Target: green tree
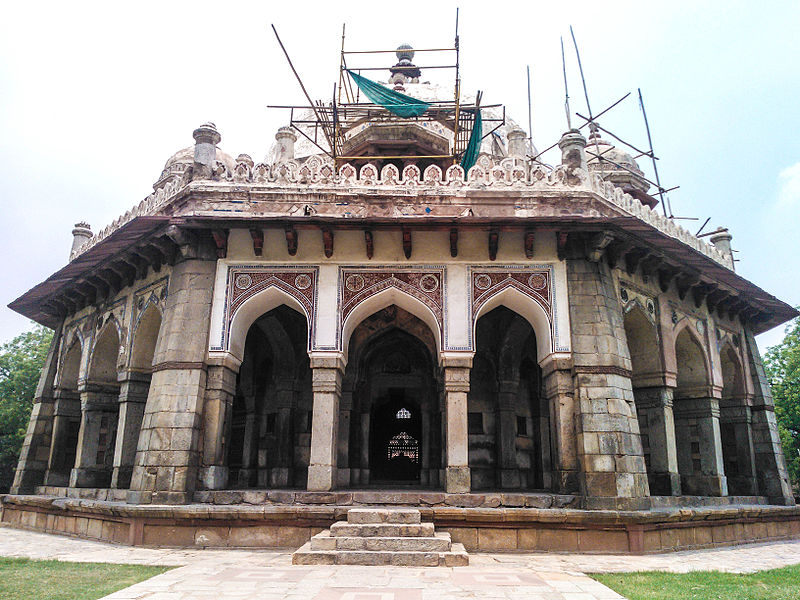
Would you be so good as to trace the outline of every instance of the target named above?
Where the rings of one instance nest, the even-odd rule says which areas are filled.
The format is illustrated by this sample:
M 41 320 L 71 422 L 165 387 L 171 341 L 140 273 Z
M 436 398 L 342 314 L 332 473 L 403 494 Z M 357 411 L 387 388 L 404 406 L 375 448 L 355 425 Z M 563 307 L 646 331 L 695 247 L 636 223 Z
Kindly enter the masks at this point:
M 793 486 L 797 489 L 800 485 L 800 317 L 787 325 L 785 339 L 779 344 L 768 349 L 764 361 L 766 372 L 770 382 L 782 444 Z
M 14 472 L 26 431 L 40 374 L 43 367 L 52 337 L 52 331 L 36 324 L 32 329 L 16 337 L 9 342 L 0 346 L 0 492 L 7 492 L 13 480 Z

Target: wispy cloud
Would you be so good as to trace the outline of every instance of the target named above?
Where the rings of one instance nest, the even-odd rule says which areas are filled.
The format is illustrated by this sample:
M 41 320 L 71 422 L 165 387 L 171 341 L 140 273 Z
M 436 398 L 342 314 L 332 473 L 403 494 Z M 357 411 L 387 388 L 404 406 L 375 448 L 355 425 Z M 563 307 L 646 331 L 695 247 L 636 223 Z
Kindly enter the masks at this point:
M 779 184 L 778 199 L 778 207 L 785 208 L 792 207 L 800 205 L 800 160 L 798 162 L 784 169 L 779 173 L 778 180 Z

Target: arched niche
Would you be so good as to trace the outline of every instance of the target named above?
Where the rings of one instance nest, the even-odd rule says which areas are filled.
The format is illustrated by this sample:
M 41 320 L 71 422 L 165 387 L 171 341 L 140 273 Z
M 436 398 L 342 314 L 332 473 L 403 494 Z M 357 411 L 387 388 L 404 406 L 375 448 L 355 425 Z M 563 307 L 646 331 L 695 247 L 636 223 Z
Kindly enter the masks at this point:
M 743 366 L 739 354 L 733 345 L 728 340 L 720 351 L 720 362 L 723 384 L 720 405 L 720 433 L 724 468 L 730 494 L 746 496 L 757 494 L 758 488 L 755 466 L 754 447 L 752 433 L 750 409 L 748 405 Z
M 422 320 L 397 305 L 390 305 L 368 316 L 355 327 L 349 340 L 347 365 L 343 381 L 340 406 L 339 473 L 340 483 L 359 486 L 380 482 L 384 485 L 418 485 L 429 488 L 440 488 L 439 474 L 442 458 L 442 417 L 438 391 L 438 348 L 434 333 Z
M 113 321 L 108 321 L 101 330 L 93 347 L 91 359 L 87 373 L 87 381 L 99 383 L 117 383 L 117 368 L 119 356 L 120 340 L 117 328 Z
M 152 364 L 157 342 L 162 319 L 159 309 L 155 305 L 150 304 L 141 315 L 134 331 L 131 351 L 130 366 L 132 370 L 146 373 L 152 371 Z
M 481 317 L 499 306 L 504 306 L 524 318 L 530 325 L 535 333 L 536 338 L 538 361 L 542 361 L 553 352 L 553 339 L 550 320 L 549 316 L 542 306 L 531 298 L 513 287 L 507 287 L 490 298 L 480 306 L 473 319 L 473 335 L 478 321 Z
M 708 394 L 711 379 L 709 369 L 709 362 L 701 340 L 687 325 L 680 330 L 675 339 L 675 352 L 677 368 L 677 376 L 676 397 L 701 397 Z
M 75 338 L 64 355 L 61 364 L 61 368 L 59 373 L 57 387 L 64 390 L 71 390 L 76 391 L 78 386 L 78 381 L 82 356 L 82 345 L 79 339 Z
M 260 291 L 249 298 L 238 308 L 232 317 L 228 331 L 228 348 L 231 354 L 239 360 L 243 358 L 246 336 L 252 324 L 260 317 L 281 305 L 285 305 L 298 312 L 305 317 L 309 333 L 306 342 L 306 348 L 310 347 L 310 332 L 312 320 L 312 316 L 308 314 L 302 304 L 289 293 L 275 286 Z
M 644 309 L 639 304 L 635 304 L 624 314 L 624 326 L 633 372 L 632 382 L 634 387 L 643 387 L 657 385 L 661 382 L 663 371 L 658 333 L 656 326 L 648 317 Z
M 54 393 L 56 400 L 54 409 L 53 432 L 45 481 L 45 485 L 62 486 L 68 485 L 70 472 L 75 464 L 81 419 L 80 397 L 78 387 L 83 350 L 80 337 L 75 335 L 62 358 Z
M 225 415 L 225 429 L 222 452 L 229 471 L 227 487 L 236 489 L 255 488 L 259 489 L 305 485 L 309 460 L 313 399 L 310 364 L 307 351 L 308 323 L 304 313 L 287 302 L 273 307 L 252 319 L 241 344 L 242 361 L 238 371 L 233 399 Z
M 472 480 L 472 489 L 512 489 L 535 490 L 550 489 L 552 481 L 551 443 L 549 405 L 543 393 L 538 338 L 528 319 L 504 305 L 498 304 L 494 309 L 480 314 L 475 327 L 475 355 L 471 372 L 468 399 L 469 462 Z
M 356 327 L 368 317 L 387 307 L 395 305 L 418 318 L 429 327 L 435 338 L 437 350 L 442 350 L 442 333 L 439 321 L 431 309 L 419 300 L 397 288 L 390 287 L 360 302 L 347 316 L 342 325 L 342 344 L 344 353 L 348 356 L 350 339 Z

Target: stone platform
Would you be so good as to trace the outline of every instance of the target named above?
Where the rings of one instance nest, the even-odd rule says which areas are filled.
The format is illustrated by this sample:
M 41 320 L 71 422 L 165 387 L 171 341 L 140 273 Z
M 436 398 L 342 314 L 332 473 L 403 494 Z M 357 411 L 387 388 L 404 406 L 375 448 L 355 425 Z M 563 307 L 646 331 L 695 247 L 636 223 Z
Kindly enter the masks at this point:
M 648 510 L 584 510 L 568 506 L 555 507 L 557 497 L 538 494 L 435 494 L 439 503 L 428 505 L 428 492 L 369 492 L 365 491 L 314 493 L 297 491 L 213 492 L 208 498 L 217 503 L 196 503 L 185 505 L 132 505 L 115 499 L 120 492 L 113 490 L 68 489 L 65 496 L 0 495 L 1 521 L 14 526 L 137 546 L 197 548 L 218 547 L 298 548 L 345 516 L 350 509 L 369 506 L 361 502 L 372 501 L 371 507 L 413 506 L 420 511 L 421 517 L 470 551 L 540 551 L 625 553 L 638 554 L 800 538 L 800 507 L 766 506 L 761 498 L 689 498 L 653 499 L 666 505 Z M 530 504 L 541 501 L 548 507 L 538 508 Z M 224 499 L 239 501 L 233 504 L 221 503 Z M 113 499 L 93 499 L 92 495 Z
M 329 529 L 315 535 L 292 555 L 292 563 L 306 565 L 381 565 L 404 566 L 467 566 L 470 560 L 462 544 L 453 543 L 449 533 L 435 532 L 433 523 L 422 523 L 420 510 L 396 508 L 392 509 L 350 509 L 347 513 L 347 520 L 334 522 Z

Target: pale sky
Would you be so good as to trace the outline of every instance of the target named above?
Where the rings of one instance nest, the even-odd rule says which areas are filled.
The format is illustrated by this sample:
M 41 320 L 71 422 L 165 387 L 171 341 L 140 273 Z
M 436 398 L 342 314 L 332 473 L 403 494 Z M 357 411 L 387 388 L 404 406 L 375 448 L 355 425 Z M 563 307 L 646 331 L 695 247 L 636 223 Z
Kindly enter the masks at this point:
M 638 147 L 646 147 L 644 125 L 635 99 L 637 86 L 642 88 L 664 187 L 681 186 L 669 195 L 676 215 L 701 218 L 680 223 L 694 232 L 709 215 L 709 227 L 726 226 L 732 230 L 738 272 L 791 305 L 800 305 L 798 246 L 800 215 L 800 34 L 800 2 L 504 2 L 420 2 L 409 0 L 398 2 L 27 2 L 6 3 L 0 28 L 0 233 L 6 249 L 0 300 L 0 342 L 25 330 L 29 322 L 4 306 L 67 263 L 73 223 L 86 219 L 96 232 L 147 196 L 170 155 L 192 144 L 192 129 L 207 120 L 215 122 L 222 135 L 221 148 L 234 156 L 245 152 L 260 161 L 289 115 L 265 105 L 305 102 L 268 25 L 274 22 L 312 98 L 329 100 L 337 76 L 342 23 L 347 23 L 346 49 L 391 49 L 405 41 L 419 48 L 452 45 L 456 5 L 460 7 L 461 64 L 464 91 L 483 90 L 485 104 L 503 103 L 516 122 L 527 125 L 526 64 L 531 67 L 533 94 L 533 140 L 540 149 L 554 143 L 566 128 L 559 36 L 565 36 L 572 109 L 585 114 L 586 108 L 569 33 L 571 24 L 577 35 L 592 108 L 595 114 L 628 92 L 633 95 L 599 122 Z M 451 86 L 450 73 L 428 70 L 422 78 Z M 782 339 L 782 327 L 759 337 L 762 349 Z

